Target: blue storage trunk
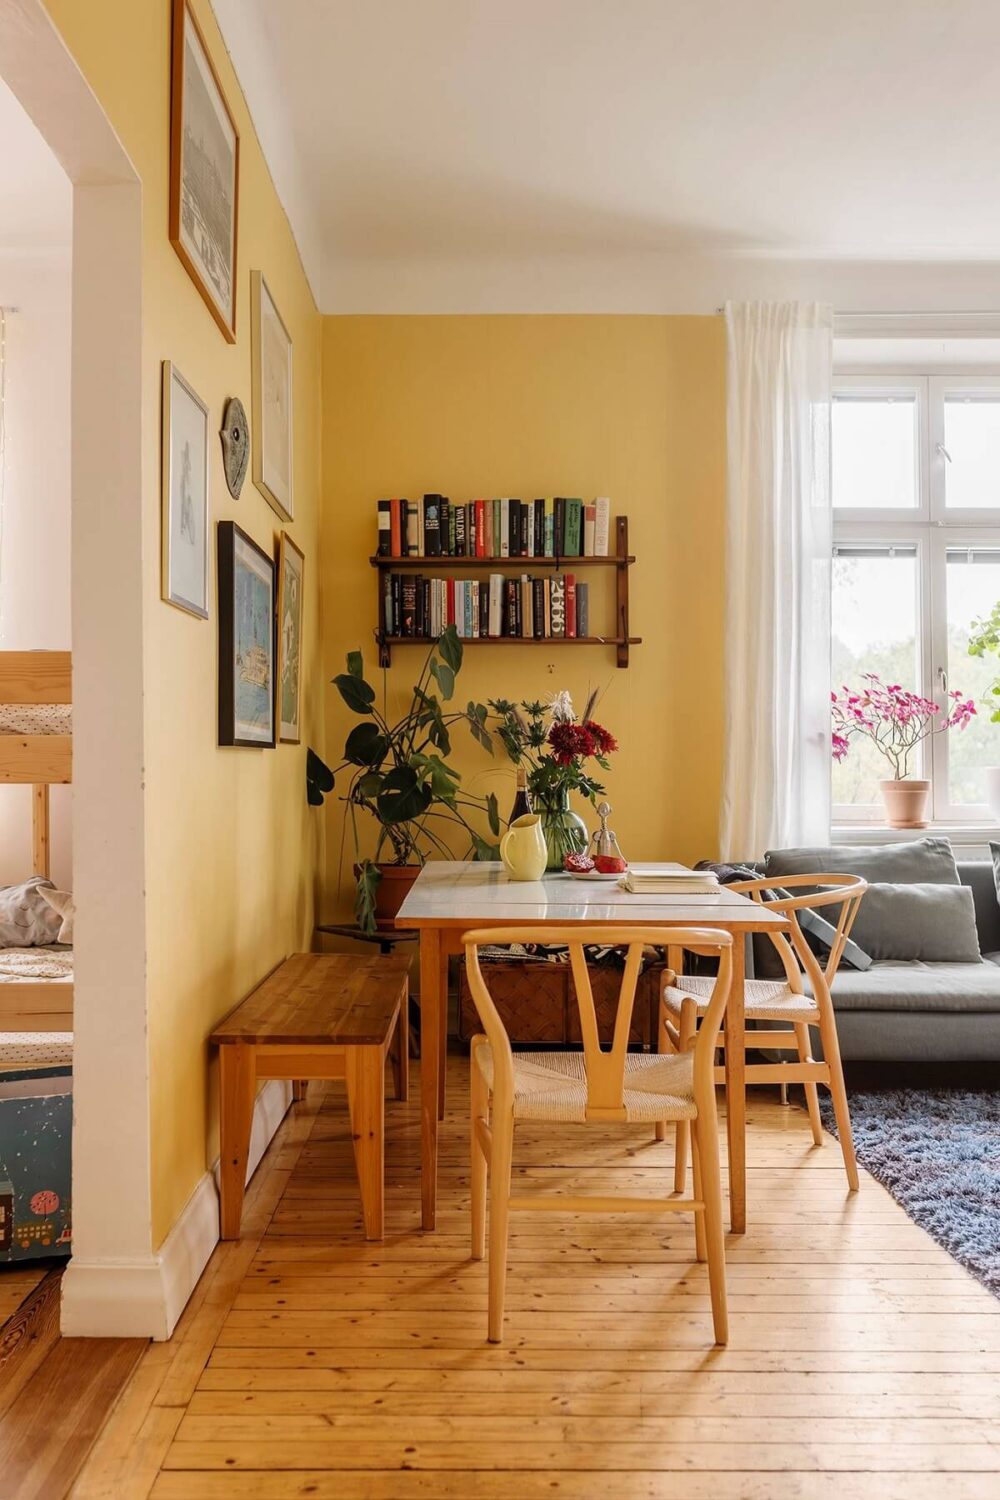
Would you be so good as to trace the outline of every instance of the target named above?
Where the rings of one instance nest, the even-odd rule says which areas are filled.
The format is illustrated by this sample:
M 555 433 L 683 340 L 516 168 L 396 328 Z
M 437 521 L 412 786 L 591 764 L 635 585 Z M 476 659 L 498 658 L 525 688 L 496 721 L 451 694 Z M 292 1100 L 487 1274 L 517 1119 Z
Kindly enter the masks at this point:
M 71 1245 L 71 1158 L 72 1100 L 71 1038 L 60 1035 L 19 1035 L 8 1033 L 0 1036 L 0 1264 L 70 1254 Z

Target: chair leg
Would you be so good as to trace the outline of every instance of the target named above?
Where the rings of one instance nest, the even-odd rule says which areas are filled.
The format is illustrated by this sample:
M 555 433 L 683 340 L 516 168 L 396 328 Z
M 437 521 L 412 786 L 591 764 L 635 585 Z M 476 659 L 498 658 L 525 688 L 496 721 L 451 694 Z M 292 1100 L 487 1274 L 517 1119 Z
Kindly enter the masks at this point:
M 676 1126 L 675 1141 L 674 1191 L 680 1193 L 685 1190 L 688 1147 L 690 1130 L 688 1121 L 678 1121 Z M 678 1029 L 679 1033 L 680 1051 L 686 1050 L 688 1042 L 694 1037 L 697 1026 L 697 1013 L 696 1002 L 692 999 L 686 999 L 682 1003 Z
M 514 1121 L 512 1112 L 500 1112 L 494 1107 L 492 1114 L 492 1132 L 489 1180 L 489 1272 L 488 1341 L 494 1344 L 502 1341 L 508 1244 L 509 1205 Z
M 725 1252 L 717 1120 L 705 1117 L 693 1124 L 694 1156 L 698 1162 L 704 1208 L 702 1216 L 707 1258 L 714 1332 L 717 1345 L 725 1345 L 728 1341 L 728 1321 Z
M 673 1053 L 674 1050 L 667 1031 L 667 1010 L 661 995 L 658 1008 L 657 1053 L 661 1055 Z M 657 1141 L 662 1141 L 666 1139 L 667 1127 L 667 1121 L 656 1121 L 654 1125 L 654 1136 Z
M 690 1135 L 692 1150 L 692 1170 L 694 1194 L 695 1199 L 704 1202 L 701 1164 L 697 1131 L 691 1130 Z M 708 1260 L 708 1253 L 705 1224 L 705 1215 L 703 1210 L 695 1210 L 695 1240 L 696 1258 L 701 1264 Z
M 820 1017 L 820 1027 L 824 1057 L 830 1072 L 829 1088 L 847 1177 L 850 1191 L 859 1191 L 859 1179 L 847 1097 L 835 1020 L 821 1010 Z
M 483 1260 L 485 1249 L 487 1169 L 487 1160 L 477 1136 L 476 1119 L 488 1120 L 489 1092 L 486 1080 L 477 1061 L 477 1047 L 474 1039 L 470 1061 L 471 1072 L 470 1089 L 470 1116 L 471 1247 L 472 1259 Z
M 814 1145 L 823 1146 L 824 1137 L 820 1113 L 817 1083 L 806 1081 L 804 1087 L 807 1106 Z M 800 1062 L 807 1063 L 812 1061 L 808 1023 L 803 1022 L 793 1023 L 798 1046 L 798 1054 Z

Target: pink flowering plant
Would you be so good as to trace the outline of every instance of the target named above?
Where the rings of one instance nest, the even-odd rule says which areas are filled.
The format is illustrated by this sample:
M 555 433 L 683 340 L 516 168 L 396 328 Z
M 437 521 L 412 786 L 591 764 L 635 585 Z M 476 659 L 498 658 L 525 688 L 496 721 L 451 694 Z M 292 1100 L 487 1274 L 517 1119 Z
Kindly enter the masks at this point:
M 844 685 L 840 693 L 831 692 L 832 752 L 834 760 L 841 761 L 847 756 L 852 737 L 868 739 L 891 768 L 893 779 L 902 780 L 910 775 L 912 758 L 918 746 L 932 735 L 955 728 L 964 729 L 976 714 L 975 702 L 956 690 L 948 693 L 949 705 L 945 708 L 895 683 L 885 684 L 878 675 L 871 673 L 863 676 L 864 687 L 855 692 Z

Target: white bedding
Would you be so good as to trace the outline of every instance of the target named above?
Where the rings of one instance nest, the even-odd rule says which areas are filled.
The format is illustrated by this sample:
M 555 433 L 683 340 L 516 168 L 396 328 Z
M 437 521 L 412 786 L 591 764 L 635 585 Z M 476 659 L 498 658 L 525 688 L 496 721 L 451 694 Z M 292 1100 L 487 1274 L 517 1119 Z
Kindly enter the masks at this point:
M 35 946 L 33 947 L 0 949 L 0 984 L 36 983 L 41 980 L 66 983 L 71 983 L 73 976 L 73 949 L 56 946 Z
M 0 704 L 0 735 L 58 735 L 67 736 L 72 734 L 72 706 L 67 704 L 40 704 L 36 705 Z
M 0 1072 L 72 1066 L 72 1033 L 0 1032 Z

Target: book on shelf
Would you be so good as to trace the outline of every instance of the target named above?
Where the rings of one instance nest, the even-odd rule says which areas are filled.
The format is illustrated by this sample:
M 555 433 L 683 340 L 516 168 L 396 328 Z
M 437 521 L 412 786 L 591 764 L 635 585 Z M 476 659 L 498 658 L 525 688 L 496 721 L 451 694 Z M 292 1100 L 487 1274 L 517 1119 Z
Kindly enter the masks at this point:
M 577 634 L 577 614 L 576 581 L 574 574 L 566 574 L 564 582 L 565 596 L 565 634 L 567 638 L 575 638 Z
M 565 637 L 565 580 L 563 576 L 555 573 L 550 582 L 550 629 L 549 634 L 554 638 Z
M 481 498 L 459 504 L 438 493 L 426 493 L 418 502 L 396 497 L 377 501 L 377 557 L 551 558 L 598 557 L 610 555 L 611 526 L 610 501 L 606 496 L 587 502 L 575 497 L 551 497 L 522 500 L 515 497 Z
M 576 584 L 576 624 L 578 638 L 589 638 L 590 633 L 589 622 L 589 584 L 578 580 Z

